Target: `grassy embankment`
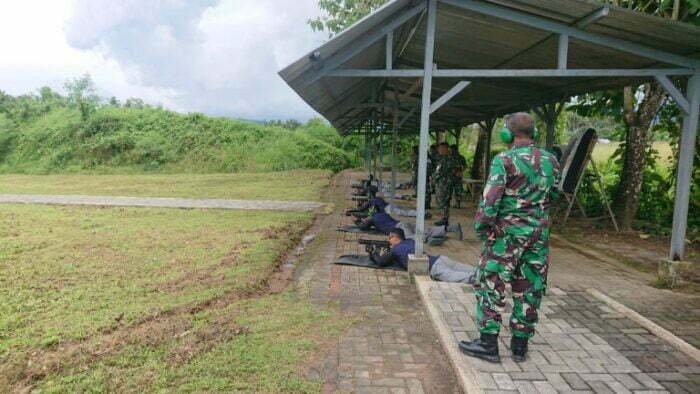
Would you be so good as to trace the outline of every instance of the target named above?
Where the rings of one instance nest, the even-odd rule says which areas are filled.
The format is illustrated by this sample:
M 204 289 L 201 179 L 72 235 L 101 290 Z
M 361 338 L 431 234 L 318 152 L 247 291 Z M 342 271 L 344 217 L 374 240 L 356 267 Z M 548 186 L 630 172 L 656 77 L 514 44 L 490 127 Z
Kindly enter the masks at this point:
M 272 291 L 267 280 L 276 272 L 280 257 L 295 244 L 312 219 L 310 213 L 284 212 L 70 207 L 0 204 L 0 340 L 0 391 L 34 386 L 49 392 L 106 391 L 318 391 L 320 382 L 305 379 L 304 364 L 344 322 L 331 311 L 316 308 L 290 290 Z M 319 188 L 327 183 L 327 172 L 309 171 L 258 177 L 252 192 L 226 190 L 227 184 L 214 176 L 161 178 L 152 188 L 120 188 L 120 183 L 136 185 L 148 183 L 142 177 L 111 179 L 47 177 L 23 178 L 15 189 L 3 179 L 3 192 L 52 192 L 163 195 L 256 198 L 263 189 L 268 197 L 318 199 Z M 291 192 L 279 187 L 277 175 L 303 186 Z M 248 175 L 240 174 L 233 179 L 242 180 Z
M 78 109 L 62 106 L 48 107 L 33 115 L 8 117 L 0 111 L 0 173 L 46 174 L 51 173 L 95 173 L 126 174 L 148 172 L 194 173 L 266 172 L 299 169 L 321 169 L 337 171 L 359 164 L 358 153 L 332 127 L 318 120 L 312 120 L 291 130 L 283 127 L 233 119 L 208 117 L 197 113 L 185 115 L 157 108 L 133 108 L 106 106 L 99 107 L 87 118 L 82 117 Z

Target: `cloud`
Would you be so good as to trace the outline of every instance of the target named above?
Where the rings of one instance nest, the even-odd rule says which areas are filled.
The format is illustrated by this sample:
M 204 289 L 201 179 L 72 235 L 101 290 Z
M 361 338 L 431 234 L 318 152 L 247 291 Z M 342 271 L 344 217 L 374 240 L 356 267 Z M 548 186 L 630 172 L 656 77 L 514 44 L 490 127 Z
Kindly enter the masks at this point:
M 0 66 L 0 89 L 14 95 L 26 94 L 43 86 L 48 86 L 57 91 L 62 92 L 64 81 L 89 72 L 99 89 L 98 93 L 103 96 L 116 96 L 120 98 L 141 97 L 149 102 L 156 104 L 160 103 L 176 110 L 184 111 L 180 104 L 171 99 L 176 94 L 169 88 L 147 86 L 134 83 L 131 75 L 136 72 L 97 51 L 84 51 L 68 45 L 64 33 L 64 23 L 71 15 L 71 5 L 69 0 L 57 0 L 48 2 L 41 0 L 24 0 L 12 2 L 3 2 L 3 11 L 0 15 L 0 52 L 4 55 Z
M 278 76 L 276 72 L 322 42 L 324 36 L 312 32 L 305 22 L 318 12 L 315 0 L 220 0 L 155 0 L 146 2 L 131 0 L 117 2 L 110 0 L 79 0 L 74 3 L 73 11 L 65 26 L 66 41 L 74 48 L 98 54 L 118 65 L 132 84 L 164 92 L 177 108 L 214 114 L 256 119 L 285 118 L 305 119 L 315 114 Z

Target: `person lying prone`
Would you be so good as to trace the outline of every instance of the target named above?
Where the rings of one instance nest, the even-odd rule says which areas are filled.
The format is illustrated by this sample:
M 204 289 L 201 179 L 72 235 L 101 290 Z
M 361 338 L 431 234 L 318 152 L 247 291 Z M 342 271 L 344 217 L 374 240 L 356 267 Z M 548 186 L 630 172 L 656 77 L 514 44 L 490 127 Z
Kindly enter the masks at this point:
M 406 239 L 403 229 L 398 228 L 390 230 L 388 237 L 389 248 L 374 248 L 369 255 L 371 260 L 381 267 L 388 267 L 393 266 L 408 269 L 409 254 L 415 254 L 415 243 L 413 239 Z M 473 266 L 455 261 L 444 255 L 436 256 L 428 255 L 430 277 L 434 280 L 448 282 L 473 284 L 476 270 Z

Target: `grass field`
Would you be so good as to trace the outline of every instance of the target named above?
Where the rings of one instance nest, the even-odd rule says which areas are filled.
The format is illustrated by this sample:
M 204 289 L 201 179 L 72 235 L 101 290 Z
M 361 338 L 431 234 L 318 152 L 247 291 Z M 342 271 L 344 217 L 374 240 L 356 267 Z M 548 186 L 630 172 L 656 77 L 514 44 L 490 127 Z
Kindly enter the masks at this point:
M 613 142 L 605 144 L 599 142 L 593 150 L 592 156 L 596 163 L 605 163 L 612 155 L 619 146 L 620 142 Z M 659 164 L 663 164 L 668 165 L 670 162 L 669 158 L 671 157 L 672 153 L 670 145 L 666 142 L 660 141 L 653 142 L 653 148 L 658 152 L 659 158 Z
M 0 193 L 19 194 L 50 194 L 170 197 L 250 199 L 283 200 L 317 200 L 321 189 L 328 184 L 330 172 L 322 170 L 297 170 L 283 172 L 220 174 L 185 174 L 167 175 L 163 174 L 145 175 L 0 175 Z
M 284 212 L 72 207 L 0 204 L 0 392 L 36 388 L 47 392 L 266 391 L 318 391 L 320 383 L 304 378 L 304 363 L 344 322 L 330 311 L 319 310 L 286 289 L 270 289 L 269 278 L 275 275 L 281 256 L 295 244 L 312 220 L 311 213 Z M 295 194 L 306 199 L 318 199 L 318 185 L 306 174 Z M 163 175 L 161 184 L 176 184 L 184 196 L 203 196 L 199 180 L 168 183 Z M 284 196 L 274 181 L 260 182 L 255 186 L 274 196 Z M 54 177 L 32 177 L 32 187 L 45 191 L 38 179 L 52 179 L 52 187 L 61 187 Z M 82 185 L 108 185 L 102 181 L 81 177 Z M 72 185 L 75 194 L 92 192 Z M 212 184 L 211 188 L 226 196 L 224 188 Z M 17 192 L 4 184 L 5 192 Z M 255 195 L 239 192 L 234 197 Z M 327 177 L 319 173 L 319 183 Z M 157 187 L 153 191 L 170 189 Z

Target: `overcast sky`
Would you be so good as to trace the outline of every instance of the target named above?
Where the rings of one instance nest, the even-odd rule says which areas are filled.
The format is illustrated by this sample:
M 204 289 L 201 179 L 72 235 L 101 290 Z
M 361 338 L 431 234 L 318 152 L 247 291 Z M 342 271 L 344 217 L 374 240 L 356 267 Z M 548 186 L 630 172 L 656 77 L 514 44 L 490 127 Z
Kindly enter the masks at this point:
M 182 112 L 203 112 L 209 114 L 251 119 L 308 119 L 316 114 L 276 75 L 279 70 L 323 42 L 327 35 L 312 32 L 305 21 L 318 15 L 317 0 L 3 0 L 0 16 L 0 89 L 12 95 L 28 93 L 46 85 L 62 93 L 64 81 L 87 72 L 93 77 L 102 97 L 115 96 L 122 101 L 130 96 Z

